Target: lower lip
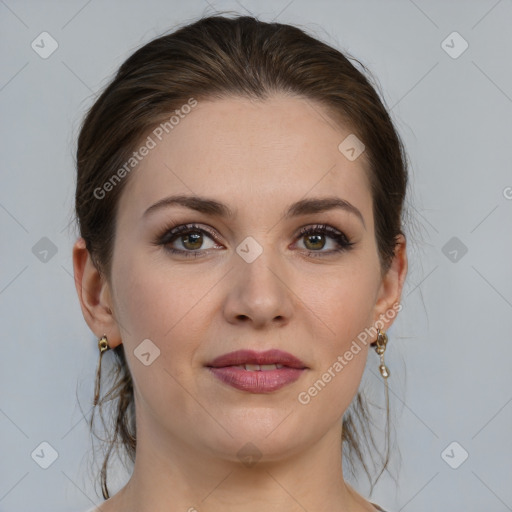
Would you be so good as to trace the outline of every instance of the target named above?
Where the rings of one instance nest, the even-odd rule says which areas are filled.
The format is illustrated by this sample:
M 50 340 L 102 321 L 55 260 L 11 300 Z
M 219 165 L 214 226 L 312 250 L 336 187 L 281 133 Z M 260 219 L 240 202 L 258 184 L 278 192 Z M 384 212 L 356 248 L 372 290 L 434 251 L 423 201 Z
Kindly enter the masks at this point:
M 273 370 L 261 370 L 251 371 L 232 366 L 218 368 L 208 367 L 214 376 L 225 383 L 237 389 L 253 393 L 268 393 L 279 389 L 299 379 L 304 369 L 299 369 L 286 367 Z

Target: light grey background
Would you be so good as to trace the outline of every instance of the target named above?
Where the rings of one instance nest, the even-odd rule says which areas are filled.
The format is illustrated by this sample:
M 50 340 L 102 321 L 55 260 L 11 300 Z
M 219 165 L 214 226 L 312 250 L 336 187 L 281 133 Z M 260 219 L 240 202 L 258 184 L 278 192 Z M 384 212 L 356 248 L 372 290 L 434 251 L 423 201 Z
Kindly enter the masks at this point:
M 93 489 L 90 442 L 85 418 L 90 412 L 97 355 L 96 341 L 82 317 L 72 275 L 71 248 L 76 236 L 71 221 L 75 181 L 74 154 L 79 124 L 86 109 L 125 58 L 145 42 L 178 25 L 220 10 L 249 11 L 262 19 L 297 24 L 364 62 L 379 80 L 383 95 L 406 145 L 411 163 L 411 186 L 408 200 L 410 269 L 402 301 L 404 308 L 390 331 L 386 361 L 391 370 L 390 393 L 399 452 L 392 465 L 399 486 L 386 473 L 378 483 L 371 500 L 394 512 L 502 512 L 512 510 L 512 379 L 511 375 L 512 289 L 512 68 L 511 0 L 451 1 L 244 1 L 30 1 L 0 0 L 1 64 L 0 68 L 1 156 L 0 219 L 1 228 L 0 303 L 2 346 L 0 381 L 0 512 L 80 512 L 101 501 Z M 363 384 L 382 403 L 383 387 L 377 371 L 378 357 L 371 352 Z M 45 440 L 59 453 L 49 469 L 42 469 L 30 455 Z M 56 51 L 44 60 L 30 46 L 45 30 L 59 43 Z M 55 245 L 56 254 L 38 252 L 44 236 Z M 368 491 L 364 477 L 352 483 L 364 494 Z M 441 453 L 455 440 L 458 445 L 443 458 Z M 462 460 L 465 449 L 469 456 L 456 470 L 451 468 Z M 466 40 L 469 47 L 454 59 Z

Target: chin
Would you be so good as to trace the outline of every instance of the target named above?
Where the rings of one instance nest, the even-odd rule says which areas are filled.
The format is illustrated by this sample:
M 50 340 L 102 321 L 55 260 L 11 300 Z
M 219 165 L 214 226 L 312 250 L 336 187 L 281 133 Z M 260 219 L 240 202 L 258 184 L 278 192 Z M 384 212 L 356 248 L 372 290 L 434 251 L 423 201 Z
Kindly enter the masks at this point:
M 229 434 L 221 428 L 214 433 L 210 430 L 206 436 L 201 436 L 201 441 L 210 452 L 216 457 L 234 462 L 240 462 L 244 463 L 248 460 L 258 460 L 262 462 L 268 462 L 280 460 L 290 456 L 299 451 L 307 444 L 307 440 L 310 436 L 312 443 L 317 436 L 313 433 L 308 436 L 306 425 L 297 423 L 292 418 L 293 414 L 282 410 L 272 411 L 262 414 L 261 408 L 250 411 L 246 409 L 239 414 L 245 414 L 244 418 L 237 418 L 223 424 Z M 319 429 L 317 425 L 315 431 Z

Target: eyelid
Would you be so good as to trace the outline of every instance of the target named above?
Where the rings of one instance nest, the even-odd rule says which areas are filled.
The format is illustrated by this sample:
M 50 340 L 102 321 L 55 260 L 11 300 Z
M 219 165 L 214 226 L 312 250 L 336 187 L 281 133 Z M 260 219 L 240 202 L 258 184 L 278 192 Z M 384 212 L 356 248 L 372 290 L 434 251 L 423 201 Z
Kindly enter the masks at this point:
M 186 234 L 190 232 L 198 231 L 207 234 L 213 241 L 217 243 L 222 243 L 217 239 L 219 238 L 214 229 L 214 228 L 204 225 L 191 222 L 193 223 L 179 223 L 165 228 L 161 231 L 161 235 L 157 239 L 157 243 L 165 244 L 170 242 L 165 242 L 165 238 L 175 239 L 179 238 L 180 233 Z

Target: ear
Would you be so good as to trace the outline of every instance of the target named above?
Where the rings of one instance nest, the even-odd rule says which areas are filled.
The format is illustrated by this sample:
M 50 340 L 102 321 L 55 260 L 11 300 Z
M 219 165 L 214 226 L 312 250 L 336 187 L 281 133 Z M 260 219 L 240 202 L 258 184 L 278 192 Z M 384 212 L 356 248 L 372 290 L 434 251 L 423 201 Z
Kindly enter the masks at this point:
M 408 267 L 406 248 L 406 239 L 401 233 L 397 238 L 394 255 L 392 262 L 389 269 L 383 278 L 378 291 L 376 304 L 375 305 L 373 326 L 379 319 L 384 324 L 383 331 L 386 331 L 393 323 L 397 315 L 397 307 L 400 302 L 404 283 Z M 386 313 L 395 310 L 394 314 Z
M 104 334 L 106 334 L 110 347 L 114 348 L 121 343 L 121 338 L 117 323 L 113 315 L 113 307 L 110 287 L 108 283 L 100 274 L 96 268 L 87 249 L 83 238 L 79 238 L 74 245 L 73 250 L 73 263 L 75 284 L 84 318 L 90 329 L 94 332 L 98 339 Z

